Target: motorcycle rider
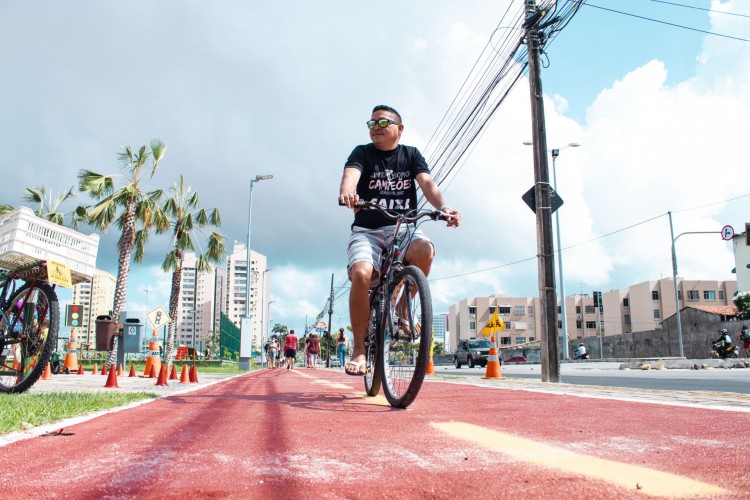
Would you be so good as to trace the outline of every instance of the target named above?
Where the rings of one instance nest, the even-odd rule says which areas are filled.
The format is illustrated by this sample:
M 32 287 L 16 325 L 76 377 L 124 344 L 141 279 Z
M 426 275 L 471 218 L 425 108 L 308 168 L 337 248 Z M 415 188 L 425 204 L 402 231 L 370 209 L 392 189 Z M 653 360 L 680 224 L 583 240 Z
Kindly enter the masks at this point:
M 721 337 L 713 343 L 715 347 L 717 353 L 720 357 L 724 357 L 729 348 L 731 347 L 733 342 L 731 337 L 727 329 L 721 329 L 719 332 Z
M 584 344 L 585 343 L 580 343 L 578 347 L 575 352 L 575 359 L 585 359 L 586 355 L 587 355 L 586 348 Z

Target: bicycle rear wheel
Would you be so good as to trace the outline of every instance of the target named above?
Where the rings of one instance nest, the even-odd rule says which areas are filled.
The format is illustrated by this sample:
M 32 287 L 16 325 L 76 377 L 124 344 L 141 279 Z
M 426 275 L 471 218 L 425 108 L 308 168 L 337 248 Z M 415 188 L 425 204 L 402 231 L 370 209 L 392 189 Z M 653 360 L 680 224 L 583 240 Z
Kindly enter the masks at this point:
M 383 388 L 387 400 L 394 407 L 405 408 L 413 402 L 422 386 L 427 366 L 432 337 L 432 307 L 430 293 L 426 278 L 421 270 L 415 266 L 407 266 L 395 276 L 394 280 L 390 285 L 386 298 L 387 318 L 381 339 L 381 349 Z
M 50 285 L 27 283 L 16 291 L 11 297 L 5 312 L 6 318 L 0 320 L 0 376 L 0 393 L 20 393 L 29 389 L 42 374 L 54 348 L 59 326 L 59 305 L 55 291 Z
M 374 308 L 371 311 L 371 316 L 365 341 L 366 343 L 366 366 L 367 372 L 364 379 L 366 394 L 371 397 L 377 396 L 381 388 L 382 368 L 378 354 L 380 352 L 377 340 L 377 334 L 379 311 Z

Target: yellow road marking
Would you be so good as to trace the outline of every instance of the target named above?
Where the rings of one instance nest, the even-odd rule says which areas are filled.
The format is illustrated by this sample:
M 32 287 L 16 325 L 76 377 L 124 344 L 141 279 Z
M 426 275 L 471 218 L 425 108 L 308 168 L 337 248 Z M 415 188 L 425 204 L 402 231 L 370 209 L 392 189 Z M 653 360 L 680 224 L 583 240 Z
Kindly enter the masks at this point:
M 717 486 L 669 473 L 655 470 L 640 466 L 622 463 L 575 453 L 571 451 L 543 444 L 527 439 L 462 422 L 451 423 L 430 423 L 431 426 L 455 438 L 466 440 L 505 454 L 519 460 L 579 475 L 590 477 L 649 495 L 671 497 L 726 494 L 728 491 Z
M 352 388 L 348 385 L 346 385 L 342 383 L 332 382 L 325 380 L 319 379 L 315 379 L 314 382 L 320 384 L 326 385 L 329 387 L 339 389 L 347 389 L 351 390 Z
M 363 402 L 369 404 L 385 406 L 390 406 L 386 398 L 380 394 L 376 396 L 372 397 L 369 396 L 365 393 L 357 393 L 357 396 L 361 398 Z

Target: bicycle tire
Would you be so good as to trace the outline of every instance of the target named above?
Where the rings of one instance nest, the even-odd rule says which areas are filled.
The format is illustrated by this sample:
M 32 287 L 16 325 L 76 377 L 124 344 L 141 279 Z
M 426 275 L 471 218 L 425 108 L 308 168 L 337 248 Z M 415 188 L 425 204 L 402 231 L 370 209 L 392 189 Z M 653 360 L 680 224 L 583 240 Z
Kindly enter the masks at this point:
M 5 312 L 11 326 L 15 324 L 20 333 L 27 335 L 26 339 L 13 343 L 2 342 L 0 357 L 0 393 L 21 393 L 26 391 L 37 381 L 44 371 L 55 345 L 59 327 L 59 305 L 56 293 L 49 284 L 26 283 L 12 295 Z M 19 306 L 30 292 L 29 300 L 26 309 Z M 2 319 L 4 330 L 9 327 Z M 33 321 L 24 321 L 25 318 L 33 318 Z M 30 323 L 27 327 L 24 323 Z
M 382 376 L 382 372 L 379 353 L 380 352 L 378 338 L 378 318 L 381 312 L 374 308 L 370 310 L 370 322 L 367 327 L 367 336 L 365 337 L 366 361 L 367 372 L 365 375 L 365 392 L 368 396 L 373 397 L 377 396 L 380 391 Z M 375 307 L 381 308 L 376 302 Z
M 407 266 L 397 273 L 389 287 L 386 297 L 386 318 L 380 339 L 380 348 L 382 385 L 385 396 L 391 406 L 405 409 L 414 401 L 424 381 L 432 338 L 432 306 L 430 292 L 426 277 L 420 269 L 415 266 Z

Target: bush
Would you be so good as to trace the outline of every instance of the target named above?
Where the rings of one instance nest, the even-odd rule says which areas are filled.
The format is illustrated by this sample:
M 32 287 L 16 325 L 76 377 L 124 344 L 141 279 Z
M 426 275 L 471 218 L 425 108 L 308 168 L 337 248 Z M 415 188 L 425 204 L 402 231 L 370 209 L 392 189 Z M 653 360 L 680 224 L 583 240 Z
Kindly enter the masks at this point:
M 750 292 L 739 292 L 734 299 L 734 303 L 738 310 L 739 315 L 740 319 L 750 319 Z

